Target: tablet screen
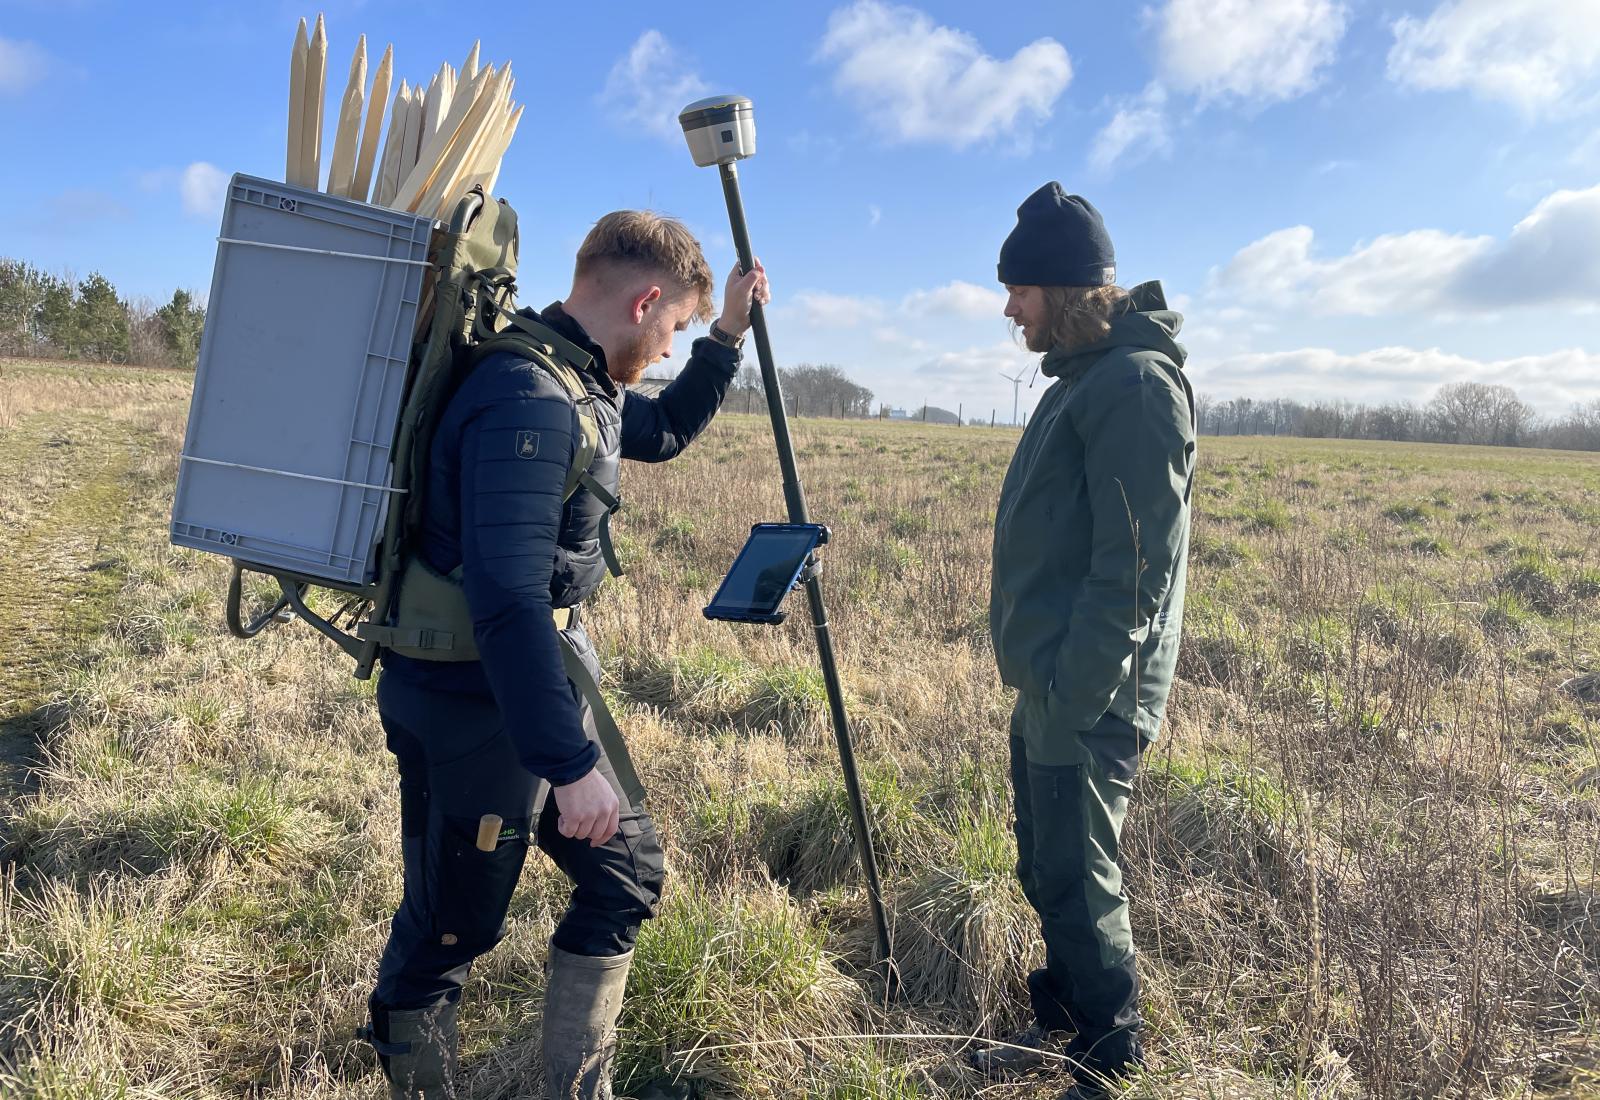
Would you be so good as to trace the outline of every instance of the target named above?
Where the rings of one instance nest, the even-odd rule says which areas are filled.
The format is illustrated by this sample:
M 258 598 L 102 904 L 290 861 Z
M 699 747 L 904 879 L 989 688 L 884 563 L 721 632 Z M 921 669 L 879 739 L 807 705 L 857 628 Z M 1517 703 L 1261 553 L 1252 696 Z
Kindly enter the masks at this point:
M 712 605 L 717 609 L 729 612 L 768 614 L 776 609 L 790 589 L 808 554 L 819 540 L 819 529 L 813 526 L 774 525 L 755 529 L 717 593 Z

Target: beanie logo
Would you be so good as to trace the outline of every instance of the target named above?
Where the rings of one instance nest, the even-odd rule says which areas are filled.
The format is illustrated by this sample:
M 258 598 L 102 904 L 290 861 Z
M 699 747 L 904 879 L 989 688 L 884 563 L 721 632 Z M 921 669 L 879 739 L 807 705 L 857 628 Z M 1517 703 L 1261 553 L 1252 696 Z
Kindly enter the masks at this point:
M 1116 271 L 1115 266 L 1107 266 L 1103 268 L 1102 279 L 1103 285 L 1111 285 L 1115 283 L 1116 279 Z

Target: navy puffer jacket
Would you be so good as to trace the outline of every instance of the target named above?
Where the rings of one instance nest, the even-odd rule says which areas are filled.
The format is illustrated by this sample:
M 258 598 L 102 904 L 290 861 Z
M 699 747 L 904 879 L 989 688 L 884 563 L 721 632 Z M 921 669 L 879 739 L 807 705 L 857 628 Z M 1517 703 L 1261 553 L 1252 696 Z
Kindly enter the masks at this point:
M 460 565 L 480 662 L 436 662 L 385 654 L 385 675 L 398 675 L 433 690 L 493 695 L 529 771 L 558 785 L 578 779 L 594 765 L 598 751 L 586 738 L 577 701 L 566 677 L 551 608 L 575 607 L 597 590 L 606 574 L 598 537 L 606 506 L 581 485 L 563 505 L 562 493 L 580 429 L 569 393 L 546 370 L 510 353 L 488 357 L 469 374 L 444 411 L 432 443 L 420 553 L 432 568 L 447 574 Z M 657 398 L 630 396 L 607 375 L 603 351 L 557 302 L 537 318 L 593 358 L 589 364 L 575 363 L 591 394 L 600 438 L 589 473 L 614 496 L 619 496 L 619 458 L 656 463 L 674 457 L 710 424 L 738 369 L 739 353 L 705 337 L 696 341 L 684 370 Z

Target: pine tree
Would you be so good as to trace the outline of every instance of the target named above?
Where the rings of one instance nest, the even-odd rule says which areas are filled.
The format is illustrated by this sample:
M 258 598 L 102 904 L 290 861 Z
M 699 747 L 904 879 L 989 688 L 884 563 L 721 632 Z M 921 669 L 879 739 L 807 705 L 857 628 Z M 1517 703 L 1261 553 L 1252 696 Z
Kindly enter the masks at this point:
M 171 302 L 157 310 L 155 316 L 161 326 L 165 343 L 170 353 L 174 365 L 193 369 L 196 365 L 200 341 L 205 319 L 205 311 L 188 291 L 179 289 L 174 294 Z
M 129 318 L 127 304 L 119 298 L 113 285 L 98 272 L 92 274 L 80 285 L 78 307 L 83 354 L 95 360 L 118 363 L 127 361 L 130 348 Z
M 33 326 L 37 341 L 57 354 L 76 358 L 80 345 L 76 284 L 69 278 L 41 275 L 41 291 L 34 317 Z

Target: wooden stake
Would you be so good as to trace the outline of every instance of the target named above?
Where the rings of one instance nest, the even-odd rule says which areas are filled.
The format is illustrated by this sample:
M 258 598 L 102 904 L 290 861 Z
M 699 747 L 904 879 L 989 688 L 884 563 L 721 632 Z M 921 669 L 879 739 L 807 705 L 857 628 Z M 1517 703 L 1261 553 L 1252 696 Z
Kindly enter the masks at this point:
M 408 84 L 403 78 L 399 88 L 395 93 L 390 111 L 389 126 L 378 179 L 374 188 L 373 203 L 388 206 L 398 186 L 400 153 L 405 127 L 405 113 L 409 105 L 410 91 Z
M 302 186 L 318 189 L 321 171 L 321 144 L 324 115 L 327 39 L 324 18 L 319 13 L 308 48 L 304 93 L 301 156 Z
M 474 149 L 480 149 L 485 126 L 489 119 L 503 117 L 511 73 L 509 65 L 498 73 L 490 66 L 481 70 L 479 82 L 475 82 L 476 95 L 470 109 L 462 120 L 451 141 L 440 153 L 437 165 L 418 196 L 402 208 L 433 216 L 450 197 L 447 193 L 457 180 L 464 167 L 471 166 Z M 397 201 L 398 206 L 406 197 L 403 192 Z M 419 171 L 426 164 L 419 157 Z
M 482 182 L 486 195 L 491 195 L 496 184 L 503 159 L 523 115 L 524 105 L 518 105 L 508 119 L 499 141 L 485 163 L 485 170 L 482 179 L 469 181 L 468 190 L 474 182 Z
M 371 193 L 379 136 L 387 106 L 392 73 L 393 44 L 387 47 L 380 62 L 367 103 L 367 115 L 357 162 L 349 197 L 366 203 Z
M 367 61 L 365 36 L 361 34 L 351 65 L 336 124 L 336 135 L 330 165 L 326 190 L 331 195 L 349 197 L 358 147 L 365 92 Z
M 291 61 L 285 176 L 285 183 L 296 186 L 303 186 L 301 159 L 307 55 L 309 48 L 306 20 L 301 18 L 292 50 Z
M 424 142 L 416 158 L 415 166 L 405 178 L 392 205 L 399 209 L 416 210 L 419 197 L 436 181 L 440 160 L 451 144 L 457 140 L 466 117 L 485 97 L 484 92 L 493 74 L 492 68 L 484 68 L 465 88 L 458 88 L 451 105 L 450 111 L 437 132 Z
M 400 175 L 403 181 L 414 170 L 418 162 L 419 152 L 424 140 L 422 131 L 425 124 L 425 91 L 420 85 L 413 87 L 408 112 L 407 124 L 400 165 L 401 170 Z

